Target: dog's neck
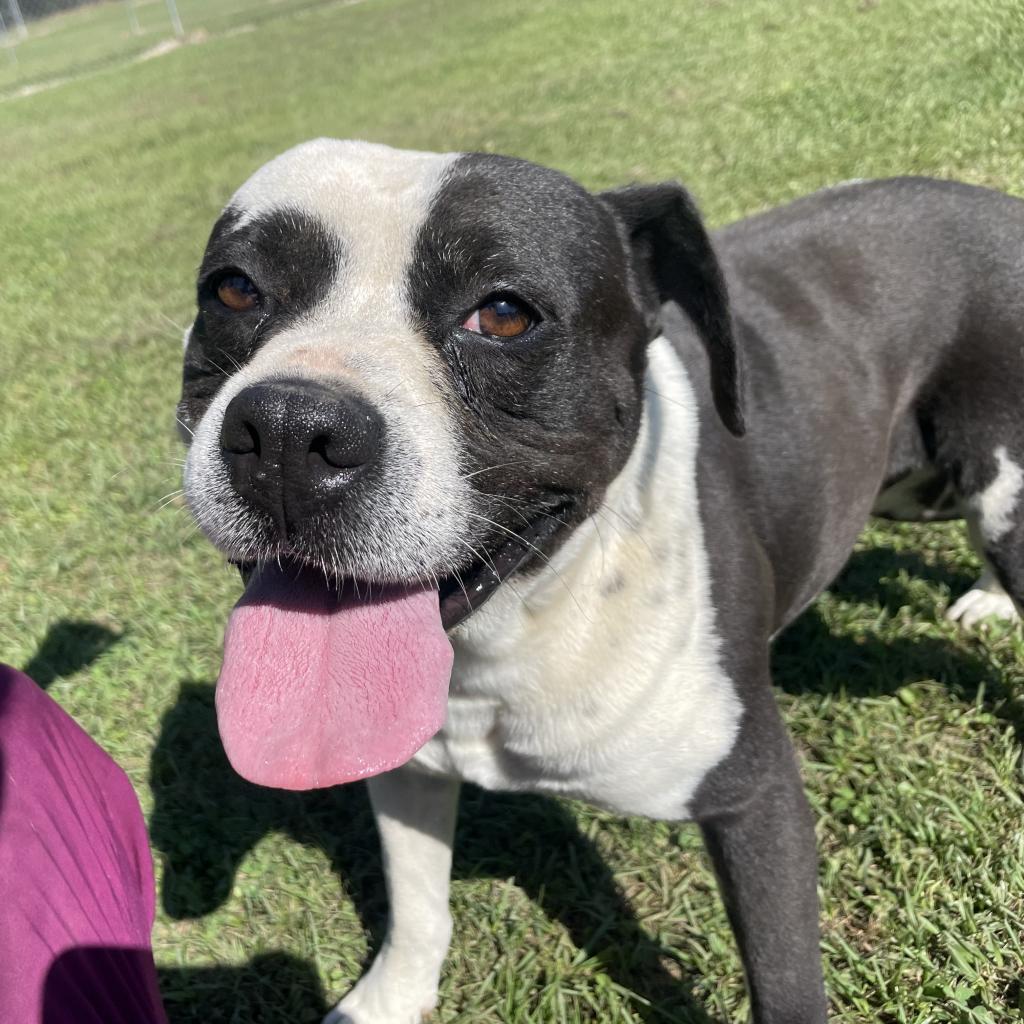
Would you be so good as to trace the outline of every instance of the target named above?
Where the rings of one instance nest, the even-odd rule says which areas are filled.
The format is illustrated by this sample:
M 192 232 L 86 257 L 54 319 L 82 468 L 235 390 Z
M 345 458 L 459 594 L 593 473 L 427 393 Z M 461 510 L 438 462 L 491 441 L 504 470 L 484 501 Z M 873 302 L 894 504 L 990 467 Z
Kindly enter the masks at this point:
M 612 483 L 598 512 L 583 522 L 551 559 L 531 576 L 506 582 L 492 600 L 452 635 L 456 654 L 456 683 L 462 677 L 461 666 L 522 656 L 542 638 L 573 636 L 574 648 L 603 647 L 607 636 L 642 630 L 653 620 L 660 621 L 669 605 L 676 637 L 707 629 L 710 623 L 698 623 L 710 609 L 709 584 L 696 484 L 696 463 L 699 427 L 696 398 L 687 374 L 671 344 L 661 336 L 651 343 L 644 385 L 644 413 L 636 442 L 626 465 Z
M 609 490 L 601 511 L 583 523 L 536 576 L 504 585 L 491 601 L 453 634 L 455 653 L 447 726 L 419 757 L 423 763 L 494 788 L 537 788 L 585 799 L 610 809 L 670 818 L 682 816 L 699 780 L 731 747 L 740 713 L 731 684 L 720 668 L 696 483 L 698 424 L 695 394 L 670 343 L 659 338 L 651 345 L 643 422 L 632 454 Z

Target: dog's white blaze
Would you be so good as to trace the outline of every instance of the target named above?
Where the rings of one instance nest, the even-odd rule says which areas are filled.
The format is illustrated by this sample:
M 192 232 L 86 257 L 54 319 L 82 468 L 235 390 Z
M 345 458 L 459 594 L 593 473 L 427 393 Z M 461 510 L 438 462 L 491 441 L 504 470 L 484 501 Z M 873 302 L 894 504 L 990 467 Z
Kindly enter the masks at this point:
M 343 242 L 345 248 L 340 279 L 323 304 L 321 312 L 331 321 L 363 322 L 409 320 L 403 286 L 417 232 L 444 177 L 459 153 L 439 154 L 400 150 L 366 142 L 321 138 L 292 148 L 259 169 L 236 193 L 229 205 L 242 211 L 239 227 L 259 216 L 288 206 L 315 216 Z
M 1024 470 L 1011 459 L 1005 446 L 999 446 L 994 451 L 997 467 L 996 477 L 983 491 L 972 497 L 971 502 L 978 515 L 980 530 L 985 541 L 990 543 L 1004 536 L 1015 524 L 1015 513 L 1024 483 Z
M 695 398 L 686 373 L 668 342 L 660 338 L 651 345 L 645 413 L 638 442 L 625 468 L 609 489 L 603 514 L 582 523 L 545 569 L 529 580 L 509 583 L 452 636 L 456 653 L 446 726 L 415 758 L 415 764 L 473 781 L 487 788 L 543 791 L 581 798 L 616 811 L 665 818 L 684 818 L 699 781 L 731 750 L 738 728 L 742 705 L 720 665 L 696 483 L 698 424 Z
M 201 525 L 213 541 L 236 556 L 247 557 L 247 512 L 231 488 L 219 452 L 219 430 L 228 402 L 247 385 L 285 376 L 348 380 L 383 413 L 389 440 L 387 468 L 375 498 L 374 527 L 347 538 L 347 551 L 356 555 L 338 568 L 351 575 L 405 580 L 411 574 L 447 572 L 461 555 L 472 491 L 460 474 L 460 447 L 436 382 L 444 376 L 439 355 L 414 326 L 405 286 L 418 232 L 456 154 L 439 155 L 402 151 L 368 143 L 322 139 L 294 147 L 258 170 L 234 195 L 229 205 L 241 211 L 238 228 L 262 214 L 293 208 L 314 217 L 336 236 L 343 248 L 339 275 L 309 314 L 269 340 L 222 388 L 196 430 L 186 469 L 186 492 Z

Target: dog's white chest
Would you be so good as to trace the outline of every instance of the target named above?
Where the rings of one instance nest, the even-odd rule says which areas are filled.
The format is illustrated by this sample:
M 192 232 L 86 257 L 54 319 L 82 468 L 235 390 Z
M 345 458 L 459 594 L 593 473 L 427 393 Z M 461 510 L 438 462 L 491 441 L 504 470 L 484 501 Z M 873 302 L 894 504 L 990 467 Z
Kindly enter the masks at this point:
M 580 798 L 615 811 L 681 819 L 701 779 L 731 750 L 742 711 L 731 682 L 720 668 L 695 480 L 696 422 L 688 381 L 666 341 L 652 344 L 649 394 L 673 396 L 648 412 L 632 457 L 609 491 L 605 511 L 582 525 L 537 577 L 506 586 L 457 633 L 448 715 L 444 729 L 419 752 L 414 763 L 491 789 L 540 791 Z
M 732 746 L 738 710 L 730 683 L 707 667 L 681 663 L 677 668 L 659 658 L 637 667 L 609 661 L 606 672 L 580 672 L 576 662 L 565 672 L 523 672 L 521 667 L 507 679 L 506 698 L 492 695 L 504 673 L 489 672 L 474 681 L 474 692 L 452 694 L 445 728 L 416 756 L 417 763 L 490 789 L 543 792 L 581 799 L 617 812 L 673 819 L 687 817 L 689 801 L 703 777 Z

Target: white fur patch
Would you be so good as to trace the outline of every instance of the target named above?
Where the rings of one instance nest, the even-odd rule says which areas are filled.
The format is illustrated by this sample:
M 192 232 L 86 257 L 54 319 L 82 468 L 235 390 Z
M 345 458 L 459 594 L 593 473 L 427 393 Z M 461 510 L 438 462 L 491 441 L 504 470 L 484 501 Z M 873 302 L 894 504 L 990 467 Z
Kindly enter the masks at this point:
M 1024 470 L 1011 459 L 1005 446 L 998 446 L 993 453 L 998 466 L 996 478 L 983 491 L 971 498 L 970 502 L 978 517 L 978 526 L 986 543 L 990 543 L 1005 535 L 1015 523 L 1018 503 L 1024 484 Z
M 402 769 L 367 780 L 384 858 L 390 908 L 388 933 L 370 969 L 327 1017 L 322 1024 L 420 1024 L 437 1004 L 439 975 L 450 941 L 452 924 L 448 904 L 452 843 L 458 797 L 458 782 Z
M 687 817 L 688 804 L 701 780 L 732 748 L 742 710 L 732 684 L 721 669 L 696 485 L 698 426 L 695 398 L 686 373 L 667 340 L 657 339 L 650 348 L 646 407 L 640 435 L 627 465 L 610 488 L 602 512 L 583 523 L 536 577 L 506 583 L 486 605 L 452 634 L 456 654 L 446 727 L 416 755 L 415 764 L 473 781 L 485 788 L 540 791 L 576 797 L 619 812 L 674 819 Z
M 326 299 L 321 314 L 330 322 L 402 321 L 405 310 L 404 281 L 416 235 L 429 209 L 430 203 L 458 153 L 440 154 L 405 151 L 367 142 L 321 138 L 292 148 L 262 167 L 236 192 L 229 205 L 242 211 L 239 228 L 259 216 L 288 206 L 310 214 L 328 226 L 346 246 L 339 284 Z
M 958 599 L 945 613 L 945 618 L 950 621 L 956 621 L 966 628 L 971 628 L 986 618 L 993 617 L 1010 622 L 1018 620 L 1020 615 L 1012 599 L 1006 592 L 990 569 L 987 568 L 972 588 Z

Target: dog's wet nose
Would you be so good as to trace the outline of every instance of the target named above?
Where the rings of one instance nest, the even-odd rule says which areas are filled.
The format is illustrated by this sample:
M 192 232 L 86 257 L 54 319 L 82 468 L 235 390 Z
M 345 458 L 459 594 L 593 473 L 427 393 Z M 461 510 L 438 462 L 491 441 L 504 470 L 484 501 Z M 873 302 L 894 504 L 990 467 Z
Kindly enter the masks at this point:
M 370 403 L 353 392 L 307 380 L 279 380 L 246 387 L 233 398 L 225 411 L 220 438 L 221 450 L 233 488 L 249 503 L 272 516 L 283 536 L 307 519 L 332 507 L 353 483 L 369 469 L 380 451 L 383 434 L 382 417 Z

